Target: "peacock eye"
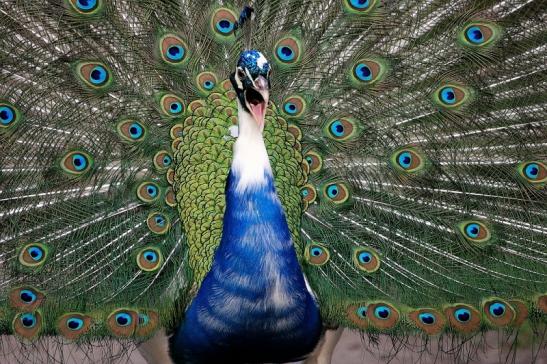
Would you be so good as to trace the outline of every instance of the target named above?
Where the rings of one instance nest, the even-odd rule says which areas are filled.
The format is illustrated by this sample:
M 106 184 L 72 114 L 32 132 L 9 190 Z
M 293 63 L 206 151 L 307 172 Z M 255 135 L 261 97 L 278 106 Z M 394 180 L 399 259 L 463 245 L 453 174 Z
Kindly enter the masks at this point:
M 25 313 L 20 316 L 20 321 L 23 327 L 29 329 L 27 328 L 32 328 L 36 325 L 37 321 L 37 319 L 34 313 Z
M 84 321 L 80 318 L 77 318 L 73 317 L 74 318 L 69 318 L 66 322 L 66 327 L 73 331 L 77 331 L 82 329 L 84 325 Z
M 474 22 L 464 27 L 460 35 L 460 42 L 469 47 L 481 47 L 489 44 L 493 42 L 499 38 L 500 31 L 499 27 L 494 24 L 479 22 Z
M 175 95 L 171 94 L 167 94 L 162 96 L 160 100 L 160 104 L 163 112 L 168 116 L 175 117 L 180 116 L 185 110 L 185 106 L 181 98 Z
M 67 313 L 59 318 L 57 322 L 57 328 L 58 332 L 66 338 L 71 340 L 75 340 L 84 334 L 90 329 L 92 321 L 91 317 L 83 314 L 77 313 Z
M 314 151 L 308 151 L 304 156 L 305 162 L 309 165 L 309 169 L 311 173 L 316 173 L 320 171 L 323 165 L 323 161 L 321 155 Z
M 290 117 L 298 117 L 304 113 L 306 106 L 306 102 L 302 97 L 298 96 L 289 96 L 283 103 L 283 110 L 285 114 Z
M 26 304 L 31 304 L 35 302 L 37 298 L 36 294 L 33 291 L 26 289 L 20 291 L 20 300 Z
M 20 252 L 19 259 L 20 263 L 28 267 L 37 267 L 43 264 L 46 260 L 48 251 L 44 244 L 36 243 L 30 243 L 23 247 Z
M 457 102 L 455 89 L 452 87 L 445 87 L 440 90 L 440 92 L 441 100 L 446 104 L 452 105 L 453 104 Z
M 145 128 L 140 122 L 132 120 L 124 120 L 117 124 L 117 129 L 118 133 L 121 137 L 127 141 L 132 142 L 138 142 L 143 140 L 145 136 Z
M 158 185 L 152 182 L 143 182 L 138 186 L 137 191 L 137 197 L 142 201 L 148 203 L 155 202 L 153 201 L 157 200 L 160 194 L 159 191 L 160 191 Z
M 211 72 L 202 72 L 197 76 L 196 81 L 199 90 L 204 93 L 207 93 L 213 89 L 214 89 L 217 84 L 217 78 L 215 74 Z
M 463 323 L 468 322 L 471 318 L 471 313 L 469 309 L 464 308 L 460 308 L 456 310 L 455 309 L 454 316 L 458 321 Z
M 353 256 L 353 260 L 356 267 L 368 273 L 372 273 L 378 270 L 380 265 L 380 260 L 378 255 L 376 251 L 371 248 L 366 247 L 364 248 L 359 248 L 355 249 Z
M 391 164 L 398 170 L 404 172 L 413 173 L 421 170 L 424 165 L 424 159 L 421 155 L 419 151 L 410 148 L 406 148 L 395 152 L 391 158 Z
M 364 61 L 357 63 L 354 67 L 354 75 L 360 80 L 365 82 L 369 82 L 375 79 L 379 71 L 380 65 L 374 62 L 370 61 Z
M 344 117 L 340 118 L 334 119 L 327 123 L 324 128 L 327 137 L 339 141 L 344 141 L 348 140 L 353 139 L 357 136 L 358 132 L 358 128 L 356 120 L 350 117 Z
M 499 302 L 494 302 L 496 303 L 491 304 L 489 308 L 489 311 L 492 316 L 496 317 L 500 317 L 504 314 L 506 309 L 505 305 Z
M 517 168 L 519 173 L 522 178 L 528 182 L 533 184 L 537 184 L 542 183 L 547 181 L 547 169 L 546 165 L 542 162 L 538 161 L 528 161 L 519 164 Z
M 485 224 L 479 221 L 464 221 L 459 224 L 459 230 L 463 237 L 468 241 L 474 243 L 480 243 L 482 244 L 487 242 L 490 240 L 491 236 L 489 229 L 487 228 Z
M 155 168 L 161 171 L 166 169 L 170 167 L 171 166 L 173 162 L 173 158 L 169 152 L 165 150 L 164 150 L 157 152 L 154 157 L 154 164 Z
M 70 174 L 77 175 L 82 175 L 90 169 L 92 165 L 92 160 L 90 156 L 86 153 L 82 151 L 73 151 L 66 154 L 61 160 L 61 166 L 64 171 Z
M 391 313 L 391 309 L 389 307 L 381 305 L 379 305 L 374 309 L 374 313 L 375 317 L 381 320 L 386 320 L 390 317 Z
M 344 9 L 349 12 L 355 14 L 363 14 L 367 13 L 375 6 L 377 1 L 375 0 L 344 0 L 343 5 L 344 3 Z
M 137 264 L 141 270 L 148 272 L 154 271 L 160 268 L 163 261 L 163 258 L 161 252 L 158 248 L 152 247 L 142 249 L 137 256 Z
M 183 63 L 187 58 L 187 47 L 183 40 L 177 36 L 173 34 L 168 34 L 160 38 L 159 45 L 160 54 L 162 59 L 167 63 L 173 65 L 179 65 Z
M 0 128 L 7 128 L 13 125 L 18 122 L 20 118 L 20 114 L 16 108 L 12 105 L 7 103 L 0 102 Z
M 147 220 L 147 224 L 149 228 L 152 232 L 160 235 L 164 234 L 168 231 L 170 224 L 168 217 L 161 213 L 153 212 L 148 216 Z
M 436 321 L 435 316 L 430 313 L 420 313 L 418 316 L 420 321 L 424 324 L 427 325 L 433 325 L 435 322 Z
M 330 258 L 330 254 L 326 248 L 318 244 L 313 243 L 309 244 L 305 252 L 305 256 L 307 260 L 310 264 L 318 266 L 323 265 L 328 262 Z
M 332 183 L 324 185 L 323 189 L 323 193 L 326 198 L 332 202 L 336 204 L 341 204 L 348 201 L 350 195 L 347 187 L 344 183 L 340 182 L 335 182 L 337 183 Z
M 441 106 L 448 109 L 455 108 L 461 105 L 466 102 L 469 98 L 469 92 L 463 87 L 458 86 L 454 85 L 448 85 L 438 88 L 433 99 Z
M 116 324 L 122 327 L 125 327 L 131 325 L 132 321 L 132 317 L 128 313 L 122 312 L 121 313 L 117 313 L 115 316 L 115 320 Z
M 69 0 L 69 2 L 72 7 L 76 12 L 80 14 L 89 15 L 98 12 L 101 6 L 101 0 Z
M 111 73 L 109 69 L 104 64 L 97 62 L 80 62 L 76 67 L 78 74 L 80 78 L 85 84 L 93 89 L 98 90 L 104 89 L 111 84 Z
M 301 53 L 301 49 L 300 42 L 294 37 L 290 36 L 281 39 L 277 42 L 274 48 L 275 60 L 282 64 L 292 64 L 300 60 Z
M 309 184 L 307 184 L 302 187 L 300 192 L 301 194 L 302 199 L 308 203 L 313 203 L 316 199 L 316 191 L 313 185 Z
M 233 34 L 236 21 L 236 17 L 232 11 L 226 8 L 220 8 L 215 11 L 213 15 L 211 24 L 214 31 L 218 36 L 225 38 Z
M 362 319 L 366 319 L 367 313 L 367 307 L 365 306 L 360 306 L 356 309 L 356 313 L 358 317 Z

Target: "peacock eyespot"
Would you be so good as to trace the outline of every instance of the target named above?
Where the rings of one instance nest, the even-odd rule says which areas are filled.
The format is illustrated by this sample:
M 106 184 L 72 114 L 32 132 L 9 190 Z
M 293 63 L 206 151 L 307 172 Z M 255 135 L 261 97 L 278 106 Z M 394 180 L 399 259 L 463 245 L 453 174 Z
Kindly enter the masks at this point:
M 153 160 L 154 160 L 154 165 L 157 170 L 162 171 L 168 168 L 172 165 L 173 161 L 173 157 L 172 156 L 168 151 L 164 150 L 163 150 L 156 153 Z
M 355 265 L 358 269 L 362 270 L 368 273 L 372 273 L 378 270 L 380 265 L 380 260 L 378 254 L 374 249 L 367 247 L 363 247 L 361 248 L 355 248 L 353 255 L 353 261 Z
M 330 253 L 325 247 L 315 243 L 313 243 L 308 245 L 307 249 L 305 251 L 305 257 L 308 262 L 312 265 L 320 266 L 326 264 L 330 258 Z
M 107 323 L 108 327 L 113 334 L 118 337 L 128 337 L 134 335 L 136 328 L 138 324 L 138 313 L 131 309 L 123 308 L 116 310 L 109 315 L 107 319 Z
M 435 335 L 443 331 L 446 321 L 442 315 L 437 311 L 433 309 L 427 308 L 420 309 L 409 312 L 408 317 L 415 325 L 426 333 L 430 335 Z
M 519 175 L 527 182 L 535 185 L 540 184 L 547 182 L 547 166 L 543 162 L 539 161 L 527 161 L 519 164 L 517 168 Z
M 31 243 L 24 246 L 21 250 L 19 256 L 19 261 L 22 265 L 35 268 L 40 266 L 44 264 L 46 260 L 48 255 L 48 251 L 47 247 L 43 244 L 39 243 Z
M 315 201 L 317 196 L 316 191 L 314 186 L 310 184 L 305 184 L 301 189 L 300 193 L 303 200 L 310 204 L 314 202 Z
M 506 302 L 498 298 L 490 298 L 483 303 L 483 308 L 484 314 L 490 324 L 497 327 L 503 327 L 512 324 L 514 320 L 517 316 L 515 309 L 510 305 Z
M 498 26 L 492 23 L 478 22 L 473 22 L 464 27 L 459 36 L 461 43 L 466 46 L 472 48 L 483 47 L 490 44 L 494 43 L 500 36 L 500 30 Z
M 324 197 L 326 197 L 328 201 L 332 202 L 335 204 L 343 204 L 349 200 L 350 194 L 348 188 L 344 183 L 340 182 L 334 182 L 336 183 L 331 183 L 324 185 L 323 189 L 322 189 Z
M 102 6 L 102 0 L 68 0 L 68 2 L 76 13 L 84 15 L 91 15 L 95 14 L 99 12 Z
M 123 312 L 115 315 L 115 321 L 118 326 L 125 327 L 131 325 L 132 321 L 132 316 L 127 313 Z
M 26 313 L 22 315 L 21 316 L 20 320 L 23 327 L 27 328 L 31 328 L 35 326 L 37 322 L 36 316 L 32 313 Z
M 289 36 L 279 40 L 276 44 L 274 48 L 275 59 L 278 63 L 287 65 L 296 63 L 300 60 L 301 56 L 301 46 L 300 42 L 296 37 Z
M 35 293 L 33 291 L 25 289 L 21 291 L 20 296 L 21 301 L 27 304 L 30 304 L 36 301 L 37 297 Z
M 10 306 L 20 311 L 24 311 L 26 312 L 35 310 L 43 301 L 45 297 L 43 293 L 34 288 L 28 286 L 16 288 L 11 290 L 8 295 Z
M 376 303 L 371 303 L 368 307 L 368 312 L 373 312 L 368 316 L 371 323 L 376 327 L 380 329 L 391 329 L 398 323 L 400 315 L 397 309 L 392 305 L 386 302 L 378 302 Z
M 117 130 L 120 137 L 126 141 L 133 142 L 139 142 L 145 139 L 146 134 L 146 130 L 143 124 L 138 121 L 132 120 L 124 120 L 119 122 L 117 126 Z
M 12 326 L 14 332 L 20 336 L 28 339 L 32 339 L 37 336 L 41 328 L 42 324 L 42 317 L 39 311 L 33 312 L 27 312 L 18 314 L 14 319 Z
M 302 115 L 305 111 L 306 105 L 306 101 L 302 97 L 298 96 L 290 96 L 284 100 L 283 105 L 283 112 L 289 117 L 298 117 Z
M 469 221 L 464 221 L 458 224 L 459 231 L 463 238 L 472 243 L 485 244 L 491 239 L 491 235 L 490 231 L 486 225 L 480 221 L 473 220 Z
M 170 187 L 166 190 L 165 197 L 165 202 L 168 206 L 172 207 L 176 207 L 176 196 L 172 187 Z
M 470 333 L 475 331 L 479 329 L 481 322 L 481 317 L 480 312 L 471 306 L 466 304 L 456 304 L 445 309 L 445 314 L 451 326 L 455 329 L 461 332 Z
M 57 321 L 57 330 L 59 334 L 70 340 L 75 340 L 83 335 L 88 332 L 91 327 L 92 320 L 91 317 L 80 313 L 66 313 L 60 317 Z
M 6 102 L 0 101 L 0 130 L 6 128 L 10 127 L 16 124 L 21 119 L 21 115 L 17 108 L 13 105 Z
M 315 173 L 319 172 L 322 168 L 323 164 L 323 160 L 321 155 L 318 153 L 314 151 L 308 151 L 304 156 L 304 158 L 305 162 L 309 165 L 309 169 L 311 173 Z
M 366 303 L 351 303 L 346 309 L 347 318 L 354 324 L 358 327 L 362 329 L 367 329 L 369 323 L 367 318 L 368 312 L 368 308 Z
M 78 318 L 69 318 L 71 319 L 67 320 L 67 328 L 74 331 L 81 329 L 83 326 L 83 320 L 82 320 Z
M 217 78 L 215 74 L 211 72 L 201 72 L 196 78 L 196 83 L 198 88 L 202 93 L 206 94 L 208 93 L 215 88 L 218 82 Z
M 60 163 L 61 167 L 66 173 L 79 176 L 84 174 L 90 170 L 93 164 L 93 160 L 90 155 L 83 151 L 71 151 L 62 158 Z
M 77 64 L 76 68 L 79 78 L 83 81 L 85 85 L 95 90 L 103 90 L 110 86 L 112 82 L 111 72 L 108 67 L 104 64 L 99 62 L 82 62 Z
M 471 311 L 465 308 L 459 308 L 461 309 L 457 309 L 454 313 L 454 316 L 458 321 L 463 323 L 468 322 L 471 318 Z
M 137 255 L 137 264 L 141 270 L 148 272 L 156 271 L 160 268 L 163 262 L 163 257 L 161 252 L 162 251 L 155 247 L 148 247 L 139 251 Z
M 386 70 L 386 66 L 384 62 L 367 59 L 361 59 L 354 64 L 352 68 L 351 81 L 356 86 L 368 86 L 373 84 L 381 80 L 385 76 Z
M 393 153 L 390 159 L 392 166 L 398 171 L 408 173 L 414 173 L 419 171 L 423 169 L 424 165 L 424 159 L 420 151 L 412 148 L 405 148 L 397 151 Z
M 156 183 L 150 182 L 142 182 L 137 188 L 137 197 L 142 201 L 146 203 L 151 203 L 157 200 L 160 196 L 160 191 L 159 187 Z
M 173 34 L 169 34 L 162 37 L 159 42 L 159 49 L 161 56 L 162 60 L 171 65 L 179 65 L 183 63 L 187 60 L 187 47 L 184 41 L 179 37 Z
M 390 317 L 391 313 L 391 309 L 389 307 L 385 306 L 377 306 L 374 311 L 374 313 L 375 317 L 382 320 L 386 320 Z
M 154 233 L 161 235 L 161 234 L 165 234 L 168 230 L 170 226 L 170 222 L 168 217 L 162 213 L 154 212 L 149 215 L 147 219 L 147 225 L 150 230 Z
M 235 14 L 230 10 L 226 8 L 218 8 L 213 14 L 211 21 L 211 26 L 213 30 L 215 35 L 219 38 L 225 38 L 229 37 L 233 35 L 235 26 L 237 19 Z
M 157 312 L 150 310 L 146 310 L 148 311 L 138 313 L 138 322 L 136 330 L 136 335 L 142 337 L 146 337 L 153 333 L 157 327 L 159 322 L 159 316 Z
M 489 310 L 490 314 L 495 317 L 500 317 L 505 313 L 506 309 L 504 304 L 497 302 L 490 305 Z
M 342 0 L 344 7 L 346 11 L 352 14 L 364 14 L 368 13 L 376 6 L 377 0 Z
M 430 313 L 420 313 L 418 317 L 419 317 L 420 322 L 424 324 L 425 325 L 433 325 L 436 321 L 435 316 Z
M 181 98 L 173 94 L 166 94 L 161 97 L 160 102 L 161 109 L 164 114 L 171 117 L 178 117 L 182 115 L 185 111 L 185 105 Z
M 331 120 L 327 123 L 324 129 L 326 136 L 337 141 L 345 141 L 353 139 L 357 136 L 358 128 L 356 120 L 350 117 L 342 117 Z
M 465 103 L 470 99 L 469 90 L 462 86 L 452 84 L 448 84 L 437 89 L 437 90 L 434 94 L 434 99 L 436 103 L 444 108 L 449 109 L 453 109 L 457 108 Z

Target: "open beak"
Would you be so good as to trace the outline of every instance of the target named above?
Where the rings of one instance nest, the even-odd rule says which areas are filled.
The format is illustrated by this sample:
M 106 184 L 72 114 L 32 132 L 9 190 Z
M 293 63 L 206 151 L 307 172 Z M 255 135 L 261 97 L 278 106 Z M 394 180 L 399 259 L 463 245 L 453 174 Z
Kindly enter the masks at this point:
M 247 106 L 258 125 L 261 130 L 263 130 L 266 111 L 269 99 L 269 85 L 267 79 L 260 75 L 254 82 L 254 86 L 250 87 L 245 92 L 245 101 Z

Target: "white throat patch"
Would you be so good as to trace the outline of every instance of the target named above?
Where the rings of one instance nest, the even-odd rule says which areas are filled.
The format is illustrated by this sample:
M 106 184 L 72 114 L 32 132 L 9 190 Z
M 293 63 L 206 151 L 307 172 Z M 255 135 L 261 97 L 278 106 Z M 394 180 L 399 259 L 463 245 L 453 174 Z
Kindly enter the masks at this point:
M 272 174 L 268 156 L 263 139 L 262 132 L 252 116 L 248 112 L 243 109 L 238 100 L 238 120 L 239 124 L 237 140 L 234 145 L 234 154 L 231 168 L 238 176 L 238 183 L 236 187 L 236 192 L 241 193 L 249 189 L 257 189 L 263 186 L 267 183 L 266 175 Z

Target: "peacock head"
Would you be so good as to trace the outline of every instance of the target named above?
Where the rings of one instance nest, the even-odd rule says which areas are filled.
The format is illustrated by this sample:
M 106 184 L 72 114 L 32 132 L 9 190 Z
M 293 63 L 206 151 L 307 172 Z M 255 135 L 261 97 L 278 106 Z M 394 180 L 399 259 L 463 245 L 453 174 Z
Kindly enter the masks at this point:
M 263 130 L 266 111 L 269 99 L 270 80 L 271 68 L 267 60 L 261 52 L 254 50 L 246 50 L 241 53 L 235 72 L 231 74 L 230 79 L 233 86 L 236 91 L 239 102 L 243 111 L 249 114 L 255 120 L 261 132 Z

